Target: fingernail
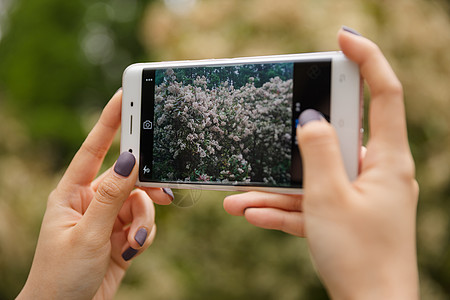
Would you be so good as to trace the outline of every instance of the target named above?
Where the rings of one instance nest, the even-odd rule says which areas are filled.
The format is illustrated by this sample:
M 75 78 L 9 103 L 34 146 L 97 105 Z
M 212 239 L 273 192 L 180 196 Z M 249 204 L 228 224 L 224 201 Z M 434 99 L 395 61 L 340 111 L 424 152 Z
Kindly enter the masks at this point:
M 353 29 L 344 25 L 342 27 L 343 30 L 358 36 L 363 36 L 360 33 Z
M 137 243 L 142 247 L 147 237 L 148 232 L 147 231 L 145 228 L 140 228 L 137 232 L 134 238 Z
M 138 251 L 139 250 L 134 249 L 130 247 L 122 253 L 122 258 L 126 261 L 127 261 L 134 257 Z
M 134 155 L 127 151 L 126 151 L 122 153 L 121 153 L 115 164 L 114 169 L 115 172 L 120 175 L 126 177 L 128 177 L 133 169 L 136 160 L 135 159 Z
M 321 113 L 313 109 L 307 109 L 301 113 L 298 120 L 301 127 L 308 123 L 312 121 L 319 121 L 324 119 Z
M 174 196 L 173 191 L 169 188 L 162 188 L 163 192 L 170 196 L 172 198 L 172 202 L 174 200 Z

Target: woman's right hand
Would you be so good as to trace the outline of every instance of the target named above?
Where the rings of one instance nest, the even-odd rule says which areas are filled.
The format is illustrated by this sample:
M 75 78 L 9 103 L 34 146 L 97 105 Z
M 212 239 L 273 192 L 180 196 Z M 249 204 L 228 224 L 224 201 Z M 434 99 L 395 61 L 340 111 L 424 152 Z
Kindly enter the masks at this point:
M 226 197 L 224 203 L 225 210 L 234 215 L 244 215 L 250 223 L 265 228 L 276 229 L 307 238 L 311 255 L 318 272 L 332 297 L 338 299 L 418 299 L 418 274 L 416 256 L 415 225 L 418 194 L 418 185 L 415 179 L 415 169 L 408 142 L 403 97 L 402 86 L 381 51 L 373 42 L 345 28 L 339 32 L 338 40 L 341 48 L 347 57 L 358 64 L 362 75 L 369 85 L 371 96 L 369 121 L 370 125 L 370 139 L 367 145 L 367 151 L 361 163 L 361 173 L 353 183 L 349 181 L 345 171 L 335 130 L 314 111 L 301 114 L 297 135 L 304 165 L 304 196 L 298 196 L 253 192 Z

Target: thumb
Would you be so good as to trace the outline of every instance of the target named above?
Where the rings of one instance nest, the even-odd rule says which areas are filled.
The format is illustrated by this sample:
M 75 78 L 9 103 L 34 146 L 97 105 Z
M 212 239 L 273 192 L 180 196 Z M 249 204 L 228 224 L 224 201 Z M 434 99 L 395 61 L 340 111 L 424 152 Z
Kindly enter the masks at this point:
M 335 188 L 342 187 L 349 182 L 342 159 L 337 135 L 333 127 L 324 118 L 320 113 L 312 109 L 303 111 L 299 118 L 299 125 L 297 128 L 297 137 L 300 150 L 302 154 L 303 168 L 303 173 L 305 194 L 313 192 L 323 193 L 324 191 L 336 192 Z
M 95 235 L 98 240 L 110 239 L 111 232 L 118 214 L 124 202 L 128 197 L 133 189 L 136 181 L 137 173 L 137 169 L 135 165 L 136 160 L 133 154 L 123 151 L 117 160 L 114 166 L 99 185 L 93 198 L 81 221 L 82 227 L 86 226 Z

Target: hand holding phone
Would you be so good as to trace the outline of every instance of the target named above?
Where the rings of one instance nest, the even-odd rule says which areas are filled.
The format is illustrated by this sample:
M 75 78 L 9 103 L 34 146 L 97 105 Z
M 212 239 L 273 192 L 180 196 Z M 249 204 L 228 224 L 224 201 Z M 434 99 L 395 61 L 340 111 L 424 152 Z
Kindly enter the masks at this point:
M 224 201 L 224 208 L 232 215 L 244 216 L 250 223 L 263 228 L 275 229 L 306 238 L 314 264 L 332 299 L 419 299 L 419 291 L 415 235 L 418 186 L 414 176 L 414 162 L 409 149 L 402 89 L 401 84 L 378 47 L 371 41 L 345 29 L 339 32 L 339 43 L 344 53 L 358 64 L 371 92 L 370 119 L 370 137 L 365 154 L 361 161 L 361 172 L 356 180 L 350 181 L 345 175 L 346 170 L 340 157 L 337 130 L 322 120 L 318 115 L 302 120 L 302 124 L 297 133 L 304 160 L 305 176 L 304 195 L 293 195 L 253 192 L 228 196 Z
M 121 151 L 130 151 L 137 156 L 139 168 L 138 185 L 177 188 L 195 188 L 225 190 L 256 190 L 289 193 L 300 193 L 303 183 L 301 159 L 295 134 L 298 116 L 301 112 L 311 108 L 320 111 L 326 119 L 336 126 L 343 151 L 343 157 L 348 175 L 352 180 L 357 176 L 360 139 L 361 117 L 361 85 L 358 67 L 339 52 L 314 53 L 230 59 L 153 63 L 132 65 L 124 72 L 123 87 Z

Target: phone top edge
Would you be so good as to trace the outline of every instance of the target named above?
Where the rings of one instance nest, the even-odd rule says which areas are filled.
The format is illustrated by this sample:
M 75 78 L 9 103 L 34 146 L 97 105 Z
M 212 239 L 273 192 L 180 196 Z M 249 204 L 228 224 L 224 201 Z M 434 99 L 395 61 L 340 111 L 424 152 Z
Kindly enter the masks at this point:
M 326 52 L 313 52 L 309 53 L 287 54 L 277 55 L 257 56 L 247 57 L 211 59 L 189 60 L 169 61 L 136 63 L 127 67 L 124 72 L 124 76 L 131 69 L 157 68 L 178 67 L 208 66 L 230 65 L 235 64 L 267 63 L 286 62 L 291 62 L 315 59 L 338 59 L 349 60 L 341 51 L 328 51 Z

